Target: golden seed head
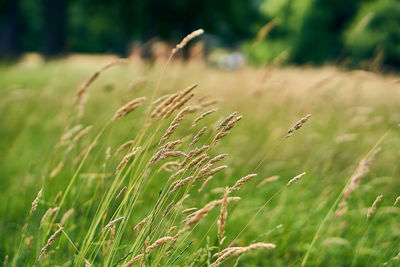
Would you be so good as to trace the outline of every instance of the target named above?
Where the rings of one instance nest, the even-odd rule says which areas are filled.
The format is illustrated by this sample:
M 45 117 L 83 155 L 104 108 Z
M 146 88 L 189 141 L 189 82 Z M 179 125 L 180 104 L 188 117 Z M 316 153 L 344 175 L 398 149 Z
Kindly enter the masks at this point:
M 134 99 L 126 104 L 116 111 L 116 112 L 112 118 L 112 120 L 116 120 L 120 119 L 128 114 L 140 106 L 143 101 L 146 100 L 146 97 L 141 97 Z
M 306 172 L 304 172 L 300 174 L 291 179 L 287 184 L 288 187 L 291 183 L 292 183 L 298 180 L 306 174 Z
M 179 50 L 186 46 L 188 42 L 197 37 L 203 34 L 204 32 L 204 30 L 203 29 L 199 29 L 195 31 L 194 31 L 188 35 L 178 44 L 176 46 L 172 51 L 172 55 L 176 54 Z
M 229 192 L 232 192 L 240 189 L 241 184 L 242 185 L 254 177 L 258 175 L 256 174 L 250 174 L 246 176 L 245 176 L 240 179 L 230 188 L 229 187 Z

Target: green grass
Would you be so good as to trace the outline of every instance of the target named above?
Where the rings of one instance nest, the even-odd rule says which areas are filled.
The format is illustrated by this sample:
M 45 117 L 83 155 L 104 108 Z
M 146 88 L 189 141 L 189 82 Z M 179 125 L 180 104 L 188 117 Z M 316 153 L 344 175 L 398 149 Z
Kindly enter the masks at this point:
M 226 238 L 222 246 L 218 246 L 217 223 L 220 208 L 216 207 L 191 230 L 179 237 L 173 249 L 167 252 L 168 244 L 154 250 L 145 261 L 148 266 L 167 266 L 177 259 L 172 266 L 205 266 L 216 259 L 209 257 L 233 242 L 238 246 L 247 246 L 255 242 L 275 243 L 276 248 L 271 250 L 256 250 L 238 257 L 229 258 L 222 266 L 300 266 L 303 262 L 305 266 L 380 266 L 399 252 L 399 224 L 400 209 L 392 206 L 399 193 L 399 160 L 400 86 L 395 76 L 384 76 L 361 72 L 344 72 L 329 68 L 254 69 L 249 67 L 233 72 L 209 68 L 194 63 L 169 65 L 161 81 L 155 98 L 182 90 L 194 83 L 200 84 L 188 105 L 195 106 L 210 100 L 220 100 L 216 104 L 186 115 L 169 141 L 184 138 L 184 143 L 175 150 L 185 151 L 193 136 L 204 126 L 209 127 L 196 146 L 208 145 L 216 134 L 215 125 L 234 110 L 245 117 L 218 144 L 207 151 L 210 157 L 227 152 L 228 157 L 213 167 L 226 164 L 230 167 L 218 173 L 202 192 L 196 192 L 201 183 L 196 183 L 193 188 L 185 187 L 170 196 L 165 195 L 171 173 L 157 170 L 168 158 L 154 165 L 147 163 L 157 149 L 158 142 L 176 114 L 164 120 L 155 120 L 145 128 L 146 115 L 163 66 L 139 62 L 116 66 L 102 73 L 89 89 L 89 96 L 83 117 L 77 118 L 74 94 L 81 83 L 109 59 L 76 56 L 47 63 L 25 62 L 0 67 L 0 86 L 2 93 L 0 100 L 0 179 L 3 191 L 0 195 L 0 258 L 9 255 L 9 266 L 82 266 L 84 258 L 96 266 L 122 265 L 141 252 L 147 236 L 151 243 L 164 236 L 171 226 L 183 227 L 181 210 L 193 207 L 200 208 L 214 199 L 221 199 L 225 188 L 247 174 L 256 172 L 258 176 L 230 195 L 243 198 L 228 205 L 228 218 L 225 230 Z M 383 148 L 371 165 L 370 170 L 348 201 L 348 211 L 337 219 L 335 213 L 343 190 L 360 162 L 376 146 Z M 61 135 L 77 124 L 93 128 L 73 146 L 55 147 Z M 114 173 L 125 152 L 114 156 L 117 148 L 127 140 L 135 140 L 135 146 L 143 147 L 119 174 Z M 143 96 L 148 97 L 143 105 L 119 121 L 109 121 L 115 111 L 130 100 Z M 36 260 L 50 235 L 55 232 L 64 213 L 73 207 L 74 212 L 64 226 L 64 231 L 47 250 L 40 262 Z M 57 213 L 40 226 L 41 219 L 59 191 L 63 192 Z M 288 129 L 309 112 L 312 118 L 290 138 L 283 139 Z M 110 230 L 102 230 L 107 223 L 121 216 L 126 218 L 116 224 L 114 245 L 109 246 Z M 220 109 L 203 120 L 191 130 L 190 125 L 195 117 L 215 105 Z M 172 200 L 178 201 L 187 191 L 191 196 L 164 218 L 162 213 Z M 366 219 L 367 210 L 379 194 L 384 194 L 373 217 Z M 41 187 L 44 193 L 34 214 L 30 216 L 28 210 Z M 148 214 L 151 218 L 139 235 L 132 228 Z M 308 172 L 301 180 L 287 187 L 286 182 L 303 171 Z M 279 174 L 279 180 L 257 187 L 263 178 Z M 50 173 L 62 160 L 63 166 L 56 176 L 50 178 Z M 115 202 L 115 197 L 123 186 L 129 187 L 123 197 Z M 111 146 L 112 157 L 105 163 L 105 150 Z M 32 248 L 27 244 L 32 237 Z M 104 177 L 92 174 L 109 174 Z M 26 223 L 26 232 L 21 231 Z

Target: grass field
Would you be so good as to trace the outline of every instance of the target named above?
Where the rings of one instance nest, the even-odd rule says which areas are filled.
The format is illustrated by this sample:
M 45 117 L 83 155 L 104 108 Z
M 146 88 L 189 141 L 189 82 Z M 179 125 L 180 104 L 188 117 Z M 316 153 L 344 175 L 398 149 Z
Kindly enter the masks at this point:
M 105 57 L 72 56 L 65 59 L 45 62 L 30 60 L 0 67 L 0 182 L 3 191 L 0 195 L 0 258 L 9 260 L 7 266 L 101 266 L 125 266 L 137 255 L 139 260 L 133 266 L 208 266 L 218 259 L 212 255 L 230 246 L 245 247 L 258 242 L 275 244 L 273 249 L 258 248 L 239 255 L 240 249 L 222 261 L 221 266 L 381 266 L 400 252 L 400 207 L 393 205 L 400 192 L 400 127 L 400 83 L 398 77 L 359 71 L 341 71 L 331 67 L 315 68 L 245 68 L 235 71 L 219 70 L 196 63 L 172 62 L 162 75 L 163 65 L 138 62 L 119 64 L 101 72 L 84 93 L 81 104 L 74 102 L 78 88 L 94 72 L 113 59 Z M 159 97 L 181 91 L 193 84 L 199 84 L 192 92 L 196 95 L 176 110 L 165 104 L 165 98 L 153 104 Z M 143 96 L 147 97 L 135 110 L 117 120 L 111 120 L 116 111 L 131 100 Z M 236 115 L 223 126 L 222 135 L 229 133 L 214 144 L 218 124 L 236 110 Z M 238 179 L 252 173 L 259 174 L 240 186 L 240 190 L 228 192 Z M 286 138 L 288 130 L 308 113 L 312 117 Z M 225 165 L 229 166 L 215 174 L 199 193 L 200 187 L 213 169 Z M 174 193 L 174 182 L 191 175 L 195 176 Z M 191 162 L 200 157 L 200 165 L 185 169 L 182 163 L 186 158 Z M 381 193 L 384 197 L 376 206 L 375 212 L 367 218 L 368 210 Z M 197 116 L 215 107 L 219 108 L 190 127 Z M 208 167 L 209 159 L 222 153 L 230 155 Z M 195 135 L 204 127 L 208 127 L 197 143 L 189 147 Z M 208 145 L 201 155 L 190 158 L 190 151 Z M 182 140 L 174 149 L 162 147 L 167 141 Z M 165 143 L 158 144 L 168 128 L 174 130 Z M 166 236 L 166 243 L 152 250 L 155 241 Z M 134 140 L 125 150 L 116 153 L 118 147 L 129 140 Z M 154 119 L 150 116 L 161 102 L 164 107 Z M 117 167 L 126 155 L 137 150 L 136 155 L 131 154 L 118 172 Z M 304 177 L 288 185 L 289 180 L 304 172 Z M 32 203 L 42 188 L 42 196 L 38 198 L 36 210 Z M 220 222 L 227 204 L 226 224 Z M 400 260 L 394 259 L 386 266 L 398 266 Z M 181 120 L 175 116 L 184 108 L 186 112 Z M 181 214 L 191 207 L 194 215 L 185 220 L 190 213 Z M 263 184 L 263 180 L 273 176 L 279 177 Z M 141 229 L 134 227 L 146 217 Z M 41 251 L 50 237 L 50 244 L 45 251 Z M 242 199 L 229 202 L 227 196 Z M 172 162 L 169 167 L 160 169 L 166 162 Z M 84 109 L 81 117 L 78 113 L 79 106 Z M 170 125 L 175 118 L 179 125 Z

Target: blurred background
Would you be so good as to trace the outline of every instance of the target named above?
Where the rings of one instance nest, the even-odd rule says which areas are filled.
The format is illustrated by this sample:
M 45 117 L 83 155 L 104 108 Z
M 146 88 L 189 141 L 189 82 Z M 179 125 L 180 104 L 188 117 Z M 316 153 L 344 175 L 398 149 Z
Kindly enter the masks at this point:
M 372 70 L 383 69 L 397 70 L 400 65 L 400 0 L 265 0 L 204 0 L 200 1 L 184 0 L 69 0 L 0 0 L 0 53 L 3 60 L 15 59 L 28 52 L 37 52 L 49 57 L 62 56 L 71 53 L 108 53 L 126 56 L 130 55 L 151 59 L 165 56 L 171 46 L 193 30 L 203 28 L 207 33 L 200 43 L 195 43 L 182 54 L 184 58 L 194 57 L 234 68 L 240 66 L 245 62 L 258 65 L 275 63 L 308 64 L 318 65 L 327 63 Z

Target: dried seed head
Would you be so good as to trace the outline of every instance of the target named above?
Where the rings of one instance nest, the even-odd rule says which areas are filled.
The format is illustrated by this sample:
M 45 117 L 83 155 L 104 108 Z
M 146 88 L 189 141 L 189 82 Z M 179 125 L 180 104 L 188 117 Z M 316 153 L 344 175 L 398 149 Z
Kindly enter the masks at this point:
M 116 111 L 116 112 L 112 118 L 112 120 L 117 120 L 122 118 L 123 117 L 124 117 L 132 111 L 139 107 L 144 100 L 146 100 L 146 97 L 139 97 L 129 102 Z
M 188 170 L 195 166 L 200 162 L 202 162 L 205 158 L 206 160 L 210 157 L 207 156 L 207 154 L 201 154 L 201 155 L 195 158 L 187 165 L 185 169 Z
M 381 149 L 382 148 L 378 148 L 370 154 L 369 157 L 365 158 L 361 160 L 356 171 L 352 177 L 351 178 L 350 182 L 346 187 L 344 191 L 342 200 L 339 204 L 338 209 L 336 213 L 336 217 L 340 217 L 341 216 L 346 212 L 347 208 L 347 201 L 350 197 L 352 192 L 357 188 L 361 180 L 369 171 L 369 166 L 373 161 L 376 155 Z
M 83 259 L 85 264 L 85 267 L 91 267 L 92 265 L 87 259 Z
M 109 161 L 108 160 L 111 156 L 111 148 L 112 147 L 108 146 L 105 152 L 105 161 Z
M 59 208 L 57 207 L 53 208 L 50 208 L 46 211 L 41 220 L 40 225 L 41 226 L 43 225 L 47 218 L 51 217 Z
M 168 98 L 167 98 L 159 104 L 155 108 L 151 115 L 152 118 L 159 118 L 165 113 L 161 112 L 173 103 L 174 100 L 179 96 L 179 92 L 168 96 Z
M 393 205 L 393 206 L 397 206 L 396 205 L 400 200 L 400 196 L 398 196 L 395 201 Z
M 59 191 L 56 196 L 53 203 L 53 206 L 56 206 L 58 201 L 62 194 L 62 191 Z
M 182 98 L 177 101 L 176 102 L 172 107 L 166 109 L 166 111 L 164 117 L 165 118 L 169 117 L 174 111 L 178 110 L 187 103 L 190 99 L 194 97 L 194 94 L 190 94 Z
M 145 254 L 140 254 L 136 256 L 129 261 L 124 267 L 128 267 L 133 266 L 133 264 L 140 260 L 144 255 Z
M 130 140 L 128 141 L 123 144 L 116 150 L 115 154 L 117 154 L 129 147 L 133 145 L 134 144 L 134 140 Z
M 113 61 L 108 63 L 92 74 L 79 88 L 76 93 L 75 97 L 75 101 L 78 102 L 80 101 L 83 96 L 87 91 L 88 88 L 93 82 L 100 74 L 100 73 L 113 66 L 119 64 L 123 63 L 127 63 L 129 61 L 126 59 L 117 59 Z
M 275 175 L 276 176 L 273 176 L 266 178 L 257 185 L 258 188 L 262 187 L 264 184 L 275 181 L 279 179 L 279 176 Z
M 172 174 L 170 178 L 168 180 L 169 182 L 175 180 L 175 178 L 177 178 L 179 176 L 183 175 L 184 172 L 185 174 L 185 169 L 179 169 L 176 173 Z
M 228 122 L 228 123 L 224 128 L 223 130 L 226 132 L 227 132 L 234 127 L 236 123 L 242 119 L 243 117 L 244 116 L 240 115 L 238 116 L 237 116 Z
M 226 136 L 229 132 L 236 124 L 239 121 L 244 117 L 240 115 L 233 118 L 230 118 L 229 117 L 231 116 L 228 116 L 224 121 L 229 118 L 229 120 L 229 121 L 225 122 L 227 123 L 217 134 L 214 138 L 211 144 L 211 145 L 215 145 L 222 137 Z
M 399 260 L 400 258 L 400 251 L 399 253 L 390 259 L 381 266 L 386 266 L 387 265 L 393 261 Z
M 254 177 L 258 175 L 256 174 L 250 174 L 246 176 L 245 176 L 240 179 L 230 188 L 229 187 L 229 192 L 232 192 L 240 189 L 241 184 L 242 185 Z
M 309 114 L 304 117 L 288 130 L 287 135 L 286 134 L 285 138 L 289 138 L 293 133 L 295 131 L 301 128 L 304 124 L 306 122 L 310 119 L 311 115 L 312 114 Z
M 40 260 L 42 258 L 46 251 L 51 245 L 54 241 L 60 234 L 63 230 L 65 228 L 61 227 L 52 235 L 51 235 L 46 244 L 41 250 L 40 255 L 39 255 L 37 260 Z
M 197 175 L 196 174 L 195 182 L 200 179 L 205 178 L 203 177 L 207 177 L 210 175 L 207 175 L 209 172 L 212 166 L 212 165 L 208 163 L 209 164 L 207 164 L 201 168 Z
M 150 239 L 148 235 L 146 239 L 146 241 L 145 239 L 143 250 L 142 249 L 143 253 L 143 257 L 141 262 L 140 267 L 145 267 L 145 263 L 147 258 L 147 249 L 149 245 L 149 239 Z
M 177 208 L 178 206 L 178 208 L 182 206 L 183 202 L 190 197 L 190 194 L 186 194 L 182 197 L 181 198 L 178 202 L 177 202 L 175 206 Z
M 92 128 L 92 126 L 90 125 L 88 126 L 79 132 L 73 139 L 70 146 L 71 147 L 77 143 L 82 137 L 89 133 L 89 132 Z
M 372 205 L 368 210 L 367 214 L 367 218 L 370 218 L 372 216 L 376 209 L 378 203 L 382 200 L 383 196 L 384 195 L 379 195 L 375 200 Z
M 115 233 L 116 227 L 116 225 L 113 225 L 110 232 L 109 244 L 109 248 L 111 249 L 114 242 Z
M 136 148 L 130 153 L 125 156 L 117 167 L 116 170 L 116 172 L 119 172 L 122 168 L 123 167 L 124 167 L 131 158 L 134 157 L 141 148 L 142 147 L 138 147 Z
M 219 109 L 215 108 L 210 110 L 209 110 L 205 112 L 196 118 L 194 120 L 192 124 L 192 128 L 193 127 L 202 119 L 208 115 L 213 113 L 217 111 Z
M 3 265 L 1 266 L 6 267 L 7 266 L 9 257 L 10 256 L 6 255 L 4 261 L 3 260 Z
M 150 216 L 148 216 L 146 217 L 139 222 L 134 228 L 134 229 L 139 236 L 139 234 L 140 232 Z
M 171 124 L 164 134 L 161 138 L 159 144 L 160 145 L 162 145 L 167 139 L 168 141 L 168 139 L 174 132 L 179 125 L 179 123 L 174 123 L 176 124 Z
M 167 232 L 166 234 L 170 234 L 170 233 L 174 232 L 177 227 L 178 226 L 172 226 Z
M 182 214 L 191 213 L 198 210 L 196 209 L 198 208 L 190 208 L 186 209 L 181 212 Z
M 157 171 L 157 173 L 161 172 L 162 171 L 172 172 L 176 170 L 179 167 L 180 163 L 176 161 L 169 161 L 171 162 L 167 162 L 162 165 Z
M 69 218 L 74 212 L 74 209 L 72 208 L 70 209 L 66 212 L 64 214 L 61 219 L 60 224 L 62 226 L 64 225 Z
M 228 168 L 228 167 L 227 165 L 223 165 L 218 167 L 217 167 L 211 170 L 207 173 L 207 177 L 213 175 L 222 170 L 226 168 Z
M 184 152 L 180 151 L 167 151 L 169 152 L 165 152 L 162 157 L 162 159 L 163 159 L 171 157 L 185 157 L 187 156 Z
M 82 129 L 82 125 L 79 124 L 72 128 L 62 135 L 57 145 L 57 146 L 61 146 L 65 145 L 70 138 L 75 134 Z
M 37 196 L 32 203 L 31 209 L 30 210 L 30 214 L 33 214 L 37 208 L 38 203 L 40 198 L 42 195 L 43 189 L 39 189 L 41 190 L 38 192 Z
M 200 148 L 196 148 L 190 151 L 187 156 L 182 162 L 180 166 L 182 168 L 192 159 L 196 157 L 202 153 L 209 149 L 210 146 L 209 145 L 205 145 Z
M 60 161 L 57 165 L 51 172 L 50 174 L 50 178 L 52 178 L 57 175 L 62 168 L 63 166 L 63 161 Z
M 183 187 L 183 186 L 193 179 L 193 176 L 189 176 L 181 180 L 179 180 L 177 181 L 172 184 L 171 184 L 170 188 L 173 188 L 169 190 L 168 194 L 171 194 L 176 191 Z
M 287 184 L 288 187 L 291 183 L 292 183 L 298 180 L 306 174 L 306 172 L 304 172 L 300 174 L 291 179 Z
M 217 162 L 218 162 L 223 159 L 227 156 L 229 155 L 225 153 L 223 154 L 221 154 L 216 156 L 209 161 L 209 164 L 213 164 Z
M 104 230 L 105 230 L 111 227 L 116 223 L 124 219 L 126 217 L 122 216 L 109 222 L 104 228 Z
M 276 247 L 274 244 L 268 243 L 256 243 L 246 247 L 230 247 L 221 251 L 221 252 L 214 254 L 213 257 L 218 257 L 216 261 L 209 266 L 212 267 L 218 266 L 224 261 L 228 258 L 232 256 L 236 256 L 247 252 L 254 249 L 261 248 L 268 249 L 272 249 Z
M 179 112 L 176 116 L 171 123 L 171 125 L 178 123 L 182 120 L 185 114 L 189 112 L 191 108 L 189 106 L 187 107 L 186 107 Z
M 229 188 L 227 187 L 224 194 L 223 200 L 221 205 L 220 214 L 218 221 L 218 239 L 220 243 L 221 245 L 224 238 L 224 232 L 227 216 L 227 206 L 228 202 Z
M 193 89 L 197 87 L 197 84 L 195 84 L 190 86 L 184 90 L 174 94 L 156 107 L 155 109 L 152 113 L 152 118 L 166 118 L 170 116 L 174 111 L 179 109 L 180 108 L 191 99 L 194 95 L 189 93 L 194 90 Z
M 127 188 L 127 186 L 124 186 L 117 195 L 115 199 L 116 201 L 123 195 Z
M 216 130 L 218 130 L 227 125 L 237 114 L 237 112 L 233 112 L 233 113 L 229 115 L 224 119 L 217 125 Z
M 222 204 L 224 202 L 223 198 L 222 200 L 216 200 L 212 201 L 207 204 L 202 208 L 194 213 L 190 218 L 191 219 L 187 220 L 183 230 L 186 231 L 191 228 L 206 216 L 209 211 L 215 207 Z M 226 201 L 228 202 L 241 200 L 240 199 L 239 197 L 228 197 Z
M 206 179 L 198 190 L 198 192 L 201 192 L 208 183 L 212 180 L 213 176 L 211 176 Z
M 167 94 L 167 95 L 162 96 L 153 101 L 151 104 L 153 106 L 165 100 L 171 96 L 171 94 Z
M 187 43 L 196 37 L 197 37 L 203 34 L 204 32 L 203 28 L 198 30 L 194 31 L 188 35 L 178 44 L 176 46 L 172 51 L 172 56 L 178 52 L 181 49 L 187 45 Z
M 167 151 L 170 150 L 174 149 L 175 147 L 183 142 L 181 139 L 177 139 L 179 140 L 171 141 L 167 142 L 164 146 L 164 147 Z
M 149 253 L 156 248 L 157 248 L 166 243 L 172 240 L 173 238 L 174 237 L 166 236 L 164 237 L 163 237 L 157 240 L 146 249 L 146 252 Z
M 206 131 L 207 127 L 203 127 L 203 128 L 199 130 L 199 131 L 194 137 L 192 141 L 189 145 L 188 148 L 189 148 L 195 145 L 200 138 L 204 133 Z
M 163 213 L 163 217 L 165 217 L 169 212 L 172 207 L 175 203 L 175 202 L 173 199 L 168 206 L 166 208 Z

